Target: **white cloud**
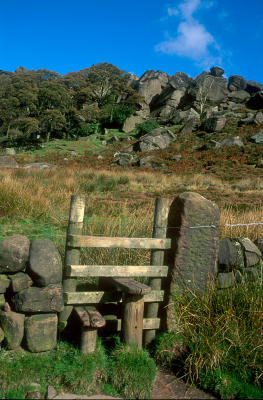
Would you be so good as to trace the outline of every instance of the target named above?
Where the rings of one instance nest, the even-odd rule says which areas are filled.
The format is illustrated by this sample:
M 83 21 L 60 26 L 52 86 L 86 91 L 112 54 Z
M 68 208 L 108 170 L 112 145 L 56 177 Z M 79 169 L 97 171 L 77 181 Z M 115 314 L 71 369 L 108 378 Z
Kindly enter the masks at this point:
M 177 35 L 169 38 L 156 46 L 155 50 L 166 54 L 175 55 L 192 59 L 196 61 L 201 65 L 205 66 L 209 63 L 213 65 L 216 61 L 220 62 L 220 58 L 213 55 L 212 52 L 220 50 L 214 38 L 211 33 L 207 31 L 206 27 L 197 20 L 193 15 L 200 8 L 211 8 L 215 3 L 214 1 L 204 0 L 185 0 L 179 4 L 177 8 L 173 8 L 169 7 L 167 10 L 168 16 L 177 16 L 180 20 L 177 29 Z

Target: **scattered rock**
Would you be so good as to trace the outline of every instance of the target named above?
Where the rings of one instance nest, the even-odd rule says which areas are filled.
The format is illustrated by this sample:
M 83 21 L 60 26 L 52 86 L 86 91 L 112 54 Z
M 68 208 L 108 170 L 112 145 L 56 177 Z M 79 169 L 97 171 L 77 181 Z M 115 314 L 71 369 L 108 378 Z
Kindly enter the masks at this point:
M 57 393 L 54 387 L 50 385 L 48 385 L 47 388 L 46 392 L 45 399 L 53 399 L 57 394 Z
M 175 154 L 177 155 L 173 155 L 171 158 L 171 160 L 176 161 L 180 161 L 182 157 L 182 155 L 180 154 Z
M 29 391 L 27 391 L 26 395 L 26 399 L 41 399 L 42 397 L 40 390 L 41 389 L 41 385 L 37 383 L 31 383 L 30 385 L 31 387 Z
M 261 112 L 257 112 L 254 119 L 254 124 L 255 122 L 258 126 L 259 125 L 263 124 L 263 113 Z
M 154 163 L 152 162 L 154 158 L 154 156 L 150 155 L 149 156 L 142 158 L 139 163 L 140 167 L 152 167 Z
M 165 128 L 157 128 L 145 135 L 140 138 L 140 141 L 135 144 L 135 150 L 137 150 L 143 152 L 160 149 L 164 149 L 168 147 L 172 141 L 176 141 L 177 137 L 174 133 L 169 130 Z
M 32 163 L 26 164 L 22 167 L 25 169 L 46 169 L 57 168 L 57 166 L 56 165 L 52 165 L 47 163 L 38 162 L 34 162 L 36 163 Z
M 16 154 L 16 150 L 13 148 L 6 148 L 5 150 L 7 155 L 15 155 Z
M 32 287 L 24 290 L 16 294 L 12 299 L 16 312 L 30 313 L 34 313 L 41 312 L 45 313 L 56 312 L 60 312 L 63 310 L 64 306 L 62 288 L 62 286 L 58 284 L 51 284 L 44 288 Z
M 0 156 L 0 169 L 3 168 L 19 168 L 19 166 L 15 159 L 13 157 L 7 156 Z
M 0 311 L 0 324 L 4 332 L 6 345 L 9 350 L 13 350 L 19 347 L 22 341 L 22 340 L 24 333 L 24 322 L 25 316 L 24 314 L 20 314 L 10 311 L 6 312 L 4 311 Z
M 29 255 L 29 264 L 28 269 L 30 274 L 33 278 L 37 286 L 43 287 L 48 285 L 53 284 L 61 283 L 62 279 L 62 264 L 61 257 L 56 247 L 52 241 L 48 239 L 34 239 L 31 243 Z
M 198 125 L 198 123 L 196 119 L 191 119 L 187 121 L 184 126 L 180 132 L 183 133 L 187 133 L 185 134 L 191 133 L 195 130 L 197 129 Z
M 138 163 L 139 158 L 137 155 L 126 153 L 122 153 L 120 152 L 115 158 L 117 159 L 113 162 L 115 163 L 122 166 L 130 165 L 134 165 Z
M 242 141 L 239 136 L 236 136 L 236 137 L 224 139 L 224 140 L 220 142 L 220 145 L 223 146 L 234 146 L 243 147 L 244 145 Z
M 8 273 L 6 274 L 15 273 L 21 271 L 24 269 L 29 257 L 29 250 L 30 242 L 28 238 L 24 236 L 20 235 L 13 235 L 3 240 L 0 244 L 0 273 Z
M 263 130 L 261 130 L 261 131 L 250 137 L 250 140 L 255 143 L 258 144 L 263 144 Z
M 209 118 L 204 121 L 204 125 L 203 127 L 205 131 L 210 132 L 221 131 L 225 126 L 226 122 L 226 118 L 223 116 L 215 116 Z
M 31 316 L 25 318 L 25 338 L 27 349 L 31 352 L 41 352 L 53 350 L 56 346 L 57 340 L 57 331 L 58 319 L 56 314 L 40 314 Z
M 22 272 L 19 272 L 13 275 L 9 275 L 9 277 L 11 281 L 11 288 L 14 293 L 16 293 L 28 288 L 31 286 L 32 286 L 33 282 L 31 278 L 27 274 Z

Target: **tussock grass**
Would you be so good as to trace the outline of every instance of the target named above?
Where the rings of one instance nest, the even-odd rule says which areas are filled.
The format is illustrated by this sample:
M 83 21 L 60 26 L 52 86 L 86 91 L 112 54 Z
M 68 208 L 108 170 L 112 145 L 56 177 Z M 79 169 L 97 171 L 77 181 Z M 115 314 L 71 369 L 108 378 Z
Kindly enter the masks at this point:
M 178 322 L 177 332 L 170 332 L 160 339 L 157 346 L 156 357 L 158 361 L 165 365 L 169 364 L 175 366 L 179 362 L 190 382 L 197 384 L 203 388 L 211 390 L 222 398 L 263 398 L 263 375 L 262 371 L 263 359 L 263 295 L 262 286 L 257 283 L 249 283 L 231 289 L 219 290 L 212 288 L 203 295 L 192 294 L 176 295 L 173 304 L 170 305 Z M 184 361 L 180 358 L 173 357 L 173 347 L 181 341 L 187 350 L 184 355 Z

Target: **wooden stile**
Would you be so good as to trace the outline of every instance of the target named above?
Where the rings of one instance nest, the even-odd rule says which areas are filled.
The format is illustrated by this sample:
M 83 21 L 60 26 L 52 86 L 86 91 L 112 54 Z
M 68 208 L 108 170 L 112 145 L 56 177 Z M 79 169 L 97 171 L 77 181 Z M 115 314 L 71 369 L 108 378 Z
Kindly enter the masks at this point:
M 98 265 L 67 265 L 65 269 L 65 274 L 69 277 L 132 277 L 166 277 L 168 272 L 168 266 L 130 266 Z
M 155 213 L 154 218 L 153 237 L 158 238 L 165 238 L 167 229 L 168 216 L 169 206 L 168 208 L 169 200 L 164 198 L 157 198 L 155 202 Z M 163 265 L 164 261 L 164 250 L 151 250 L 151 265 L 154 266 L 158 265 L 159 266 Z M 145 314 L 147 318 L 154 318 L 158 316 L 159 303 L 154 302 L 147 305 Z M 156 332 L 155 330 L 147 330 L 144 335 L 144 344 L 145 346 L 149 344 L 155 338 Z M 157 291 L 161 290 L 161 284 L 162 280 L 159 278 L 153 278 L 155 279 L 150 279 L 149 284 L 152 290 Z M 168 272 L 168 266 L 167 269 Z

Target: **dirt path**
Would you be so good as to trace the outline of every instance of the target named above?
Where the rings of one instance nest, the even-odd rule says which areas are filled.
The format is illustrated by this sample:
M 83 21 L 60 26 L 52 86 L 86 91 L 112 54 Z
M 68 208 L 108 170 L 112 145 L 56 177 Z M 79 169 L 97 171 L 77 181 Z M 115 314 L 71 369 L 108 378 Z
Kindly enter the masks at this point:
M 182 380 L 177 378 L 173 375 L 159 370 L 155 384 L 155 388 L 152 394 L 152 400 L 163 399 L 212 399 L 216 399 L 216 397 L 210 394 L 194 388 L 191 388 L 185 384 Z M 55 399 L 68 400 L 80 399 L 78 400 L 85 399 L 90 400 L 94 399 L 99 399 L 103 400 L 110 399 L 121 399 L 103 394 L 97 394 L 92 396 L 80 395 L 76 395 L 68 393 L 62 393 L 53 398 Z

